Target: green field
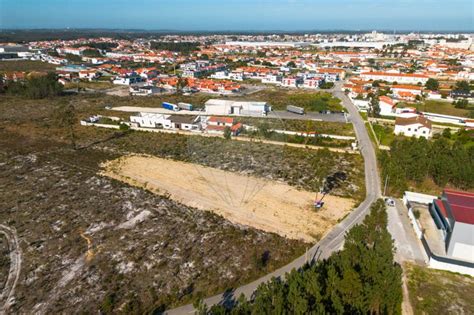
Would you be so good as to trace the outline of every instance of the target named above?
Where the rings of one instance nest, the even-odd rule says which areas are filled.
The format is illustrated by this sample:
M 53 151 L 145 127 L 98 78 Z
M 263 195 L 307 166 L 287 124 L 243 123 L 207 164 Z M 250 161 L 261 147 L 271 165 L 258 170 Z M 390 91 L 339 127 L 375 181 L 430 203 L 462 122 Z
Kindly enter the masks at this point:
M 410 299 L 415 314 L 474 314 L 474 279 L 471 277 L 449 272 L 430 269 L 412 264 L 406 266 Z
M 23 72 L 40 71 L 55 71 L 56 65 L 51 64 L 44 62 L 38 61 L 24 60 L 18 61 L 0 61 L 0 73 L 4 72 L 25 71 Z
M 286 119 L 240 117 L 236 119 L 242 123 L 258 127 L 260 126 L 264 126 L 270 129 L 275 129 L 304 132 L 315 132 L 321 134 L 330 134 L 348 136 L 354 136 L 355 134 L 351 123 L 314 121 L 310 121 Z
M 373 124 L 372 124 L 375 134 L 377 138 L 381 145 L 390 146 L 390 145 L 395 138 L 396 137 L 394 133 L 393 132 L 393 127 L 385 125 Z
M 66 84 L 64 88 L 67 89 L 77 89 L 78 85 L 80 89 L 85 89 L 102 90 L 106 90 L 118 86 L 113 84 L 109 81 L 94 81 L 90 82 L 86 81 L 82 81 L 78 83 L 80 84 L 74 83 L 70 83 Z
M 420 111 L 424 111 L 429 112 L 441 114 L 448 115 L 464 117 L 468 117 L 470 110 L 474 110 L 474 104 L 470 104 L 470 106 L 466 109 L 456 108 L 452 103 L 448 101 L 431 100 L 427 100 L 420 104 L 415 105 L 411 104 L 406 104 L 406 106 L 415 107 Z M 398 107 L 404 107 L 404 105 L 399 103 Z
M 273 110 L 285 110 L 287 105 L 292 105 L 302 107 L 307 111 L 317 112 L 322 110 L 343 111 L 343 107 L 340 103 L 341 101 L 337 98 L 333 97 L 329 92 L 311 92 L 295 90 L 275 89 L 267 89 L 238 99 L 261 101 L 265 101 L 272 105 Z

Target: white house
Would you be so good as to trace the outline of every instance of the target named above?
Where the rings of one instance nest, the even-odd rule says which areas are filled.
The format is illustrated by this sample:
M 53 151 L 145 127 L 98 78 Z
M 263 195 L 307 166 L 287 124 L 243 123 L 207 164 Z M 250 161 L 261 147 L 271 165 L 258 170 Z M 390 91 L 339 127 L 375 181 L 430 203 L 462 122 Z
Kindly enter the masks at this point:
M 86 79 L 90 81 L 98 77 L 99 76 L 97 71 L 95 70 L 81 70 L 83 71 L 79 71 L 79 78 L 82 79 Z
M 113 80 L 113 84 L 120 85 L 128 85 L 135 84 L 141 82 L 142 82 L 142 78 L 140 76 L 136 75 L 131 75 L 133 76 L 117 77 Z
M 136 96 L 147 96 L 156 94 L 161 92 L 161 90 L 159 87 L 151 86 L 131 86 L 130 89 L 130 94 Z
M 200 118 L 199 116 L 189 115 L 172 115 L 167 118 L 171 121 L 172 130 L 173 129 L 178 129 L 191 131 L 192 130 L 200 130 L 201 128 L 200 122 Z
M 431 121 L 422 116 L 417 116 L 408 118 L 401 117 L 397 117 L 395 122 L 395 126 L 394 133 L 397 135 L 403 135 L 409 137 L 415 136 L 416 138 L 423 137 L 429 139 L 432 135 L 432 126 Z
M 242 124 L 240 123 L 234 123 L 234 119 L 230 117 L 224 117 L 210 116 L 206 122 L 206 132 L 210 133 L 214 133 L 223 134 L 226 127 L 227 128 L 228 127 L 233 135 L 238 135 L 242 128 Z
M 281 84 L 282 82 L 282 77 L 281 75 L 273 74 L 269 73 L 271 74 L 268 74 L 261 79 L 261 82 L 267 84 Z
M 385 96 L 380 96 L 379 99 L 380 115 L 383 116 L 396 116 L 396 105 L 393 100 L 389 97 Z
M 173 127 L 170 118 L 169 120 L 170 115 L 159 114 L 151 113 L 140 112 L 137 116 L 130 116 L 130 122 L 135 123 L 138 127 L 166 129 L 170 129 Z
M 234 115 L 257 116 L 264 116 L 271 110 L 271 106 L 269 106 L 266 102 L 244 101 L 221 100 L 219 99 L 209 99 L 205 104 L 205 110 L 206 114 L 211 115 Z
M 302 86 L 305 88 L 318 88 L 320 84 L 323 81 L 321 80 L 323 79 L 314 77 L 312 78 L 308 78 L 304 79 L 303 84 Z
M 304 82 L 303 81 L 301 78 L 297 77 L 286 77 L 282 79 L 282 83 L 281 85 L 285 87 L 292 87 L 296 88 L 297 87 Z

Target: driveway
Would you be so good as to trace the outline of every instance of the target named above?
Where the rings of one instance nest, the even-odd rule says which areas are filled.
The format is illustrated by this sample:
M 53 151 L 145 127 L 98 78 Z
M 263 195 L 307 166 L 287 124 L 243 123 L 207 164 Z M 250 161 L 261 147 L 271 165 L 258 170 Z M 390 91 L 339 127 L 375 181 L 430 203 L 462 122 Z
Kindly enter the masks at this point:
M 388 220 L 388 229 L 395 242 L 396 249 L 395 260 L 401 264 L 407 261 L 415 262 L 424 266 L 426 260 L 428 259 L 424 250 L 423 250 L 421 242 L 417 237 L 412 227 L 407 213 L 408 211 L 400 199 L 396 199 L 394 208 L 387 206 Z

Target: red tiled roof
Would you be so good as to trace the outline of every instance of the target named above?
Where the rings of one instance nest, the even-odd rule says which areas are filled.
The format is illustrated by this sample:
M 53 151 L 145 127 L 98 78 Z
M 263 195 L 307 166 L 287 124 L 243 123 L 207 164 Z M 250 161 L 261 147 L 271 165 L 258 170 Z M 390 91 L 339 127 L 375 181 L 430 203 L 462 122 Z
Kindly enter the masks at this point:
M 449 189 L 445 189 L 444 194 L 446 197 L 452 211 L 452 215 L 453 215 L 456 222 L 460 222 L 474 225 L 474 193 L 453 190 Z
M 384 96 L 380 96 L 379 98 L 379 102 L 380 101 L 384 102 L 392 106 L 394 106 L 394 102 L 393 101 L 390 97 Z
M 233 124 L 233 118 L 229 117 L 223 117 L 211 116 L 208 121 L 211 122 L 217 122 L 222 123 Z
M 432 126 L 431 121 L 422 116 L 417 116 L 415 117 L 406 118 L 402 117 L 396 117 L 395 124 L 398 125 L 404 126 L 416 124 L 420 124 L 425 127 L 429 129 L 431 129 Z

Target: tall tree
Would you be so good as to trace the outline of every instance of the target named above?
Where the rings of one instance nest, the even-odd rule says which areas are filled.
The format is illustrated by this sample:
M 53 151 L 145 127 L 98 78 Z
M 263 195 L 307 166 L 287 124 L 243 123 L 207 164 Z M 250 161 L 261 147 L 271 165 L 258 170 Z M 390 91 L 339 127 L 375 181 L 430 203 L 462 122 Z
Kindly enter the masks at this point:
M 435 91 L 437 91 L 439 88 L 439 83 L 436 79 L 430 78 L 429 78 L 426 83 L 425 86 L 428 90 Z

